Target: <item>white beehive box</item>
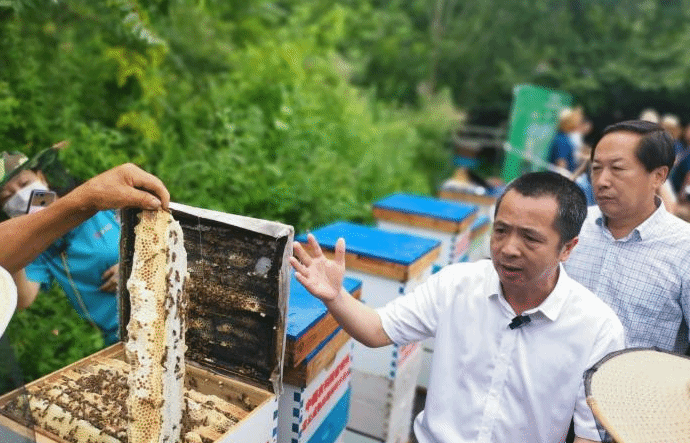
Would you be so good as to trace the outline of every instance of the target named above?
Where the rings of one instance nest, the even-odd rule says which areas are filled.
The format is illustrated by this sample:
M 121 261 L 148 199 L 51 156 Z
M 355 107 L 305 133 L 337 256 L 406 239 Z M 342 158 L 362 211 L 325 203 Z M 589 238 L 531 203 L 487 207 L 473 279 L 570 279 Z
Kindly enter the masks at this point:
M 212 394 L 246 411 L 246 415 L 237 423 L 213 441 L 217 443 L 277 443 L 278 397 L 282 389 L 282 373 L 285 342 L 285 325 L 289 287 L 289 257 L 292 253 L 293 227 L 281 224 L 171 203 L 171 212 L 183 229 L 189 276 L 187 291 L 189 295 L 185 386 L 189 389 L 206 394 Z M 65 375 L 88 372 L 95 365 L 107 365 L 110 359 L 124 360 L 124 343 L 127 339 L 125 326 L 130 314 L 129 297 L 125 283 L 131 272 L 136 210 L 123 210 L 122 215 L 122 229 L 119 291 L 121 335 L 123 341 L 26 386 L 29 391 L 35 386 L 61 383 Z M 38 427 L 31 430 L 5 415 L 0 415 L 0 425 L 28 435 L 35 431 L 36 441 L 62 443 L 67 441 Z M 0 410 L 23 392 L 18 390 L 0 397 Z
M 279 443 L 335 443 L 337 439 L 342 433 L 348 420 L 350 403 L 351 353 L 353 340 L 351 338 L 346 344 L 342 346 L 330 364 L 320 372 L 318 376 L 305 387 L 300 387 L 289 384 L 284 384 L 284 390 L 279 401 Z
M 479 210 L 478 215 L 483 215 L 492 216 L 495 205 L 497 200 L 503 191 L 503 187 L 498 187 L 490 189 L 484 189 L 481 194 L 474 192 L 468 188 L 467 184 L 451 178 L 442 184 L 438 194 L 439 198 L 449 200 L 479 205 Z
M 435 239 L 398 232 L 393 232 L 346 222 L 338 222 L 316 230 L 313 233 L 327 256 L 332 255 L 337 239 L 342 236 L 346 242 L 346 276 L 362 280 L 362 301 L 371 307 L 379 307 L 413 289 L 431 275 L 432 266 L 440 253 L 441 242 Z M 421 358 L 421 344 L 414 344 L 403 347 L 393 345 L 375 349 L 368 348 L 356 342 L 354 346 L 352 366 L 352 403 L 348 428 L 388 443 L 397 441 L 402 435 L 409 434 L 413 400 Z M 296 238 L 301 242 L 306 241 L 306 235 Z
M 490 243 L 491 217 L 483 214 L 475 219 L 470 228 L 470 238 L 469 261 L 472 262 L 490 257 Z
M 279 423 L 278 442 L 283 443 L 334 443 L 341 434 L 347 422 L 350 402 L 350 368 L 352 340 L 338 325 L 321 301 L 310 294 L 293 276 L 291 280 L 287 327 L 287 345 L 283 383 L 284 391 L 279 401 Z M 347 277 L 342 285 L 355 299 L 361 296 L 361 281 Z
M 401 193 L 397 193 L 373 203 L 373 214 L 377 221 L 377 227 L 388 231 L 403 232 L 414 235 L 439 239 L 441 243 L 441 250 L 438 258 L 434 263 L 432 273 L 446 265 L 462 261 L 469 252 L 470 236 L 470 227 L 477 215 L 478 209 L 477 205 L 441 200 L 435 198 Z

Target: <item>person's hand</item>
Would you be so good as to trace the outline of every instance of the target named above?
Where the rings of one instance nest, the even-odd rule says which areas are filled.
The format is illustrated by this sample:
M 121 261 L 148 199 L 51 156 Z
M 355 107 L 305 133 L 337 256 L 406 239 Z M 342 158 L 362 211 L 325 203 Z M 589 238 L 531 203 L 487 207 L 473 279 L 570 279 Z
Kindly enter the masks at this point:
M 170 194 L 161 180 L 139 168 L 135 164 L 127 163 L 116 167 L 100 174 L 87 181 L 68 195 L 72 194 L 90 208 L 96 211 L 126 207 L 138 207 L 151 210 L 163 209 L 167 210 L 170 199 Z
M 113 293 L 117 291 L 117 287 L 119 272 L 119 264 L 116 263 L 104 272 L 101 277 L 103 282 L 99 289 L 100 291 L 105 292 L 111 292 Z
M 310 293 L 324 302 L 334 301 L 340 294 L 345 272 L 345 241 L 341 238 L 336 242 L 334 261 L 324 256 L 322 251 L 314 236 L 309 233 L 307 247 L 309 251 L 305 250 L 299 243 L 295 242 L 293 246 L 294 257 L 290 257 L 290 262 L 295 270 L 295 277 Z

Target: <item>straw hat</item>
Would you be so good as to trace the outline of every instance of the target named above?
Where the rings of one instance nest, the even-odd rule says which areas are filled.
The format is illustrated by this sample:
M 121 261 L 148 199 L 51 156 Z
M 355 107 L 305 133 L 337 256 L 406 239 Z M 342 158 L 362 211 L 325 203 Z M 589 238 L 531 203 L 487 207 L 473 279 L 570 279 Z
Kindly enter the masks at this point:
M 585 387 L 588 403 L 598 421 L 611 435 L 617 443 L 690 443 L 690 358 L 664 351 L 647 348 L 633 348 L 608 354 L 585 374 Z

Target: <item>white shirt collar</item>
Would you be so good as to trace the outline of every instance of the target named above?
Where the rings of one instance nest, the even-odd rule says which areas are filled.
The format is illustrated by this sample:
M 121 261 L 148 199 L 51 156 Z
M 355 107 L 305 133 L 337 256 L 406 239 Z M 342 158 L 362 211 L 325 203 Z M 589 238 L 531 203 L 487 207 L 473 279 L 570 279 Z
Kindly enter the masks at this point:
M 559 276 L 556 284 L 554 288 L 540 305 L 534 308 L 527 310 L 522 314 L 529 315 L 537 314 L 551 321 L 555 321 L 562 311 L 569 292 L 571 279 L 566 273 L 562 263 L 559 263 Z M 498 300 L 504 308 L 507 308 L 510 315 L 516 315 L 503 296 L 499 278 L 497 273 L 493 272 L 488 283 L 488 287 L 487 296 Z

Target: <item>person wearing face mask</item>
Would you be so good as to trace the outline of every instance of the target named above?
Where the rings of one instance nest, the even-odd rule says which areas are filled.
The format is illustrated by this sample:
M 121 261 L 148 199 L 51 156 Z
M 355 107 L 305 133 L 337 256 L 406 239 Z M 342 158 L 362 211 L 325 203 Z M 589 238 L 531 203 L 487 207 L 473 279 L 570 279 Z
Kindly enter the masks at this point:
M 0 239 L 3 243 L 0 253 L 0 336 L 2 336 L 17 304 L 17 289 L 11 275 L 19 272 L 63 235 L 77 227 L 99 211 L 115 208 L 134 207 L 150 210 L 169 210 L 170 195 L 165 186 L 159 179 L 132 164 L 123 164 L 100 174 L 84 183 L 41 211 L 13 218 L 0 223 Z M 4 174 L 3 166 L 8 170 L 6 162 L 0 160 L 0 173 Z M 7 160 L 4 154 L 1 160 Z
M 106 345 L 117 341 L 118 325 L 116 293 L 118 274 L 120 225 L 113 210 L 103 210 L 96 213 L 55 241 L 30 264 L 12 274 L 17 290 L 17 308 L 22 309 L 31 305 L 41 289 L 48 289 L 54 281 L 62 288 L 74 308 L 80 316 L 101 330 Z M 62 170 L 57 157 L 57 148 L 48 148 L 30 160 L 21 154 L 2 153 L 4 176 L 0 182 L 0 203 L 5 214 L 11 218 L 23 217 L 27 212 L 32 191 L 49 191 L 51 187 L 46 175 L 51 176 L 61 186 L 69 185 L 65 175 L 44 173 L 43 171 Z M 56 189 L 58 197 L 64 195 L 64 189 Z

